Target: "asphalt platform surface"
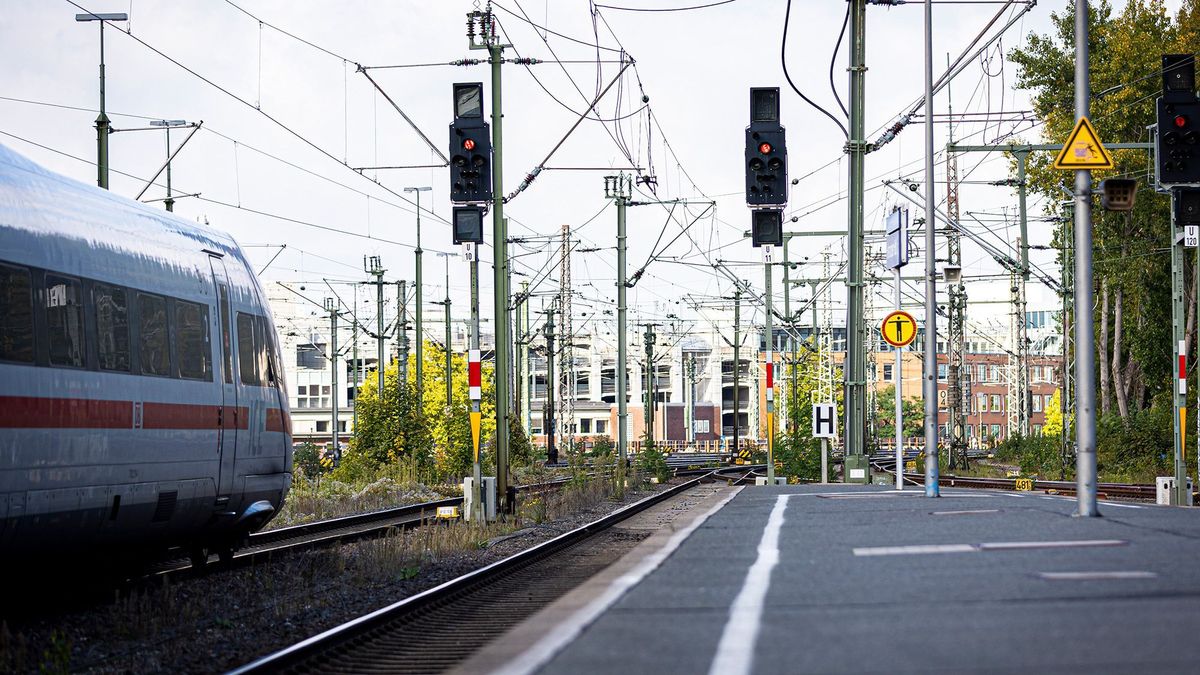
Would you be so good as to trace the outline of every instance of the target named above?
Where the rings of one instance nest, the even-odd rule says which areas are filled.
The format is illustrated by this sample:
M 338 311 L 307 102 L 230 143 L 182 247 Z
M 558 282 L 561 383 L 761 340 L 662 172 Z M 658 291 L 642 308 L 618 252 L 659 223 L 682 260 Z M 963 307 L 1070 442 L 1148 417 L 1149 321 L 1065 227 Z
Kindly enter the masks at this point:
M 1101 518 L 1074 518 L 1075 500 L 1057 496 L 943 488 L 941 499 L 924 498 L 920 487 L 903 491 L 874 486 L 808 485 L 745 488 L 692 532 L 673 553 L 539 668 L 539 672 L 569 675 L 592 673 L 1195 673 L 1200 672 L 1200 510 L 1100 502 Z M 776 536 L 769 533 L 773 512 Z

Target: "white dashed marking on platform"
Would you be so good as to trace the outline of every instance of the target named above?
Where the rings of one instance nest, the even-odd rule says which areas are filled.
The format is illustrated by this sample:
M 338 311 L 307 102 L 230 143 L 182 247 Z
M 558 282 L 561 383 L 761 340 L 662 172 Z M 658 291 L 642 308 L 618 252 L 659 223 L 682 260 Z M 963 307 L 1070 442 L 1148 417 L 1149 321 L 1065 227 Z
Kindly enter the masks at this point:
M 1149 571 L 1078 571 L 1076 572 L 1040 572 L 1036 575 L 1047 580 L 1064 580 L 1071 581 L 1078 580 L 1082 581 L 1101 580 L 1153 579 L 1157 578 L 1157 574 Z

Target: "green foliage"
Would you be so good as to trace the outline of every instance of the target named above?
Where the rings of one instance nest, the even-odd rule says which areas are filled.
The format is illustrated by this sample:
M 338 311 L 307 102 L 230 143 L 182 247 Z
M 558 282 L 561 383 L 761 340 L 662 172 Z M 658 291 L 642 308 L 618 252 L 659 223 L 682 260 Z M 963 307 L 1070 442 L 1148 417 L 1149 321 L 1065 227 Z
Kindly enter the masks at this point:
M 593 457 L 602 456 L 609 456 L 614 454 L 615 446 L 610 437 L 606 436 L 598 436 L 595 440 L 591 449 L 588 455 Z
M 514 415 L 509 416 L 509 460 L 511 466 L 531 466 L 537 457 L 537 453 L 525 432 L 520 420 Z
M 1061 407 L 1061 390 L 1056 389 L 1054 393 L 1044 409 L 1045 411 L 1045 419 L 1042 432 L 1043 436 L 1057 439 L 1061 435 L 1063 428 L 1063 419 Z M 1073 428 L 1074 420 L 1074 413 L 1072 412 L 1069 417 L 1069 423 Z
M 1056 477 L 1062 467 L 1060 438 L 1056 436 L 1034 436 L 1024 437 L 1019 434 L 1015 434 L 1007 439 L 997 447 L 995 455 L 1003 461 L 1018 463 L 1022 475 L 1047 478 L 1053 475 Z
M 644 475 L 656 477 L 660 483 L 665 483 L 670 477 L 671 473 L 664 456 L 656 447 L 652 439 L 647 436 L 643 438 L 642 446 L 636 457 L 635 468 Z
M 1128 392 L 1128 405 L 1122 410 L 1121 397 L 1115 397 L 1119 413 L 1126 418 L 1144 408 L 1154 396 L 1170 389 L 1173 344 L 1171 336 L 1169 258 L 1169 199 L 1150 190 L 1146 180 L 1147 153 L 1140 150 L 1114 150 L 1114 170 L 1093 173 L 1094 182 L 1113 175 L 1142 177 L 1135 208 L 1130 214 L 1093 211 L 1094 264 L 1098 293 L 1094 323 L 1097 333 L 1106 325 L 1110 335 L 1107 347 L 1097 339 L 1099 366 L 1113 373 L 1113 391 Z M 1187 0 L 1173 20 L 1160 0 L 1128 0 L 1117 14 L 1106 0 L 1091 5 L 1089 43 L 1091 102 L 1091 120 L 1104 142 L 1146 141 L 1146 127 L 1155 121 L 1155 101 L 1160 89 L 1161 53 L 1196 52 L 1200 30 L 1200 7 L 1195 0 Z M 1075 123 L 1073 102 L 1074 50 L 1073 8 L 1051 14 L 1053 29 L 1049 35 L 1034 34 L 1008 56 L 1018 67 L 1017 86 L 1032 91 L 1035 114 L 1044 121 L 1045 138 L 1064 141 Z M 1071 242 L 1071 216 L 1059 206 L 1064 173 L 1051 168 L 1052 153 L 1032 153 L 1029 160 L 1028 184 L 1033 192 L 1046 198 L 1055 214 L 1066 216 L 1056 227 L 1053 245 L 1059 249 L 1059 264 L 1072 265 L 1061 245 Z M 1110 311 L 1104 315 L 1103 291 L 1110 293 Z M 1119 322 L 1115 306 L 1118 297 L 1123 305 Z M 1100 402 L 1109 401 L 1108 392 L 1102 392 Z M 1119 373 L 1111 364 L 1120 359 Z
M 895 435 L 895 386 L 878 389 L 875 398 L 875 418 L 877 422 L 877 437 L 893 439 Z M 912 438 L 923 434 L 924 414 L 922 399 L 905 397 L 902 399 L 903 429 L 905 438 Z
M 305 442 L 296 447 L 294 451 L 293 456 L 295 466 L 301 470 L 306 478 L 313 479 L 320 473 L 320 453 L 318 447 L 313 442 Z
M 1097 467 L 1102 480 L 1110 482 L 1154 483 L 1154 477 L 1173 473 L 1174 439 L 1174 409 L 1170 392 L 1164 392 L 1155 398 L 1148 408 L 1132 413 L 1127 421 L 1114 414 L 1102 415 L 1098 423 Z M 1189 429 L 1188 443 L 1194 443 L 1191 434 Z
M 774 459 L 782 465 L 781 474 L 801 480 L 820 480 L 821 457 L 820 440 L 811 438 L 804 434 L 783 434 L 776 439 L 774 447 Z

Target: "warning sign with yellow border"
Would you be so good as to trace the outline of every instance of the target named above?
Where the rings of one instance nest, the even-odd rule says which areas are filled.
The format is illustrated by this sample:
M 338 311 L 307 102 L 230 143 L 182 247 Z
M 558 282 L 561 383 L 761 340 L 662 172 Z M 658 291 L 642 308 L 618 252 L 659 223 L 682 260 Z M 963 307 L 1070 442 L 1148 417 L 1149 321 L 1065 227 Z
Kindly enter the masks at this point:
M 881 337 L 891 346 L 899 348 L 906 346 L 912 342 L 916 335 L 916 323 L 914 318 L 906 312 L 898 310 L 892 312 L 886 316 L 880 326 Z
M 1054 169 L 1071 170 L 1100 169 L 1110 169 L 1114 167 L 1112 156 L 1100 141 L 1097 133 L 1087 117 L 1081 117 L 1069 137 L 1067 142 L 1057 156 L 1053 165 Z

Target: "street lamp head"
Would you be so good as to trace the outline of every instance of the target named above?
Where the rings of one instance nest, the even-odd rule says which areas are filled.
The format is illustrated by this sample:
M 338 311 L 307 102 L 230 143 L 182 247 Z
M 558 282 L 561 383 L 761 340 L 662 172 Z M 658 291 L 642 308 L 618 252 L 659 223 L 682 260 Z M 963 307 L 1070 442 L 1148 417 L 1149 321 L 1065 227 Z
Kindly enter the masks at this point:
M 127 21 L 129 16 L 125 13 L 82 13 L 75 16 L 77 22 L 100 21 Z

